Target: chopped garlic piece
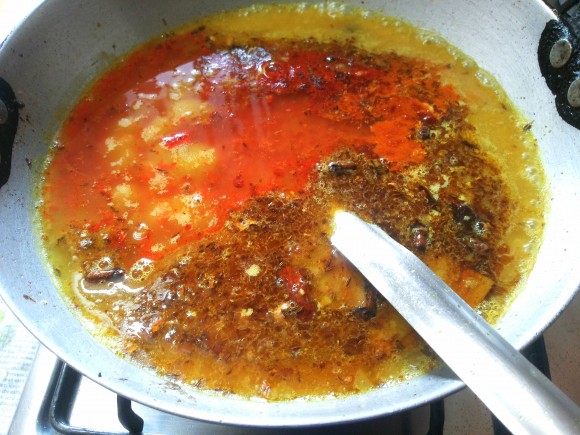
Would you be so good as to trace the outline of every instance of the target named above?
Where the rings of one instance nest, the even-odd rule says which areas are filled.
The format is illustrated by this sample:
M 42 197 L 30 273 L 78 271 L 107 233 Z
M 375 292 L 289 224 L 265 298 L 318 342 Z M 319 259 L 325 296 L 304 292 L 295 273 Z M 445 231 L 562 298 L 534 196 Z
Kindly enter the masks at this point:
M 168 180 L 166 175 L 164 172 L 160 171 L 156 171 L 156 173 L 154 177 L 149 180 L 149 184 L 151 189 L 156 191 L 160 193 L 163 193 L 168 184 Z
M 119 146 L 119 142 L 114 138 L 110 137 L 105 140 L 105 144 L 107 147 L 107 152 L 111 152 L 112 151 Z
M 120 184 L 115 187 L 115 192 L 113 195 L 117 194 L 117 193 L 122 196 L 127 197 L 131 195 L 132 193 L 132 189 L 131 185 L 123 183 L 124 184 Z
M 171 208 L 167 202 L 160 202 L 162 203 L 158 203 L 150 213 L 151 216 L 155 217 L 159 217 L 167 214 L 171 212 Z
M 161 243 L 156 243 L 151 247 L 151 251 L 154 252 L 159 252 L 164 250 L 164 245 Z
M 193 193 L 195 194 L 185 195 L 180 195 L 180 199 L 187 207 L 192 208 L 193 208 L 202 202 L 203 198 L 201 194 L 199 193 Z
M 137 202 L 126 200 L 124 202 L 125 207 L 129 208 L 133 208 L 135 209 L 139 207 L 139 203 Z
M 141 137 L 144 141 L 150 142 L 154 140 L 161 134 L 161 130 L 159 126 L 154 124 L 152 124 L 142 130 Z
M 252 315 L 253 314 L 253 310 L 252 308 L 248 308 L 246 309 L 242 309 L 240 315 L 241 313 L 241 317 L 248 317 Z
M 215 226 L 219 223 L 218 222 L 217 216 L 214 215 L 208 222 L 208 228 Z
M 133 123 L 132 122 L 129 118 L 122 118 L 118 121 L 118 125 L 121 127 L 125 127 L 124 128 L 129 126 Z
M 211 112 L 211 105 L 196 98 L 188 98 L 182 99 L 182 95 L 177 93 L 171 93 L 170 97 L 174 102 L 171 107 L 169 116 L 174 124 L 178 122 L 185 117 L 190 118 L 207 118 Z
M 245 270 L 246 274 L 252 277 L 257 276 L 260 272 L 261 269 L 260 269 L 259 265 L 255 264 L 253 264 Z
M 124 162 L 124 157 L 122 157 L 115 161 L 110 163 L 110 166 L 113 167 L 118 166 L 122 166 Z
M 179 212 L 171 215 L 170 220 L 172 220 L 176 222 L 181 226 L 185 226 L 192 223 L 192 217 L 190 213 L 186 212 Z
M 192 169 L 212 164 L 215 160 L 215 149 L 211 148 L 204 149 L 199 146 L 201 145 L 185 144 L 171 150 L 173 155 L 173 160 L 178 166 L 192 168 Z

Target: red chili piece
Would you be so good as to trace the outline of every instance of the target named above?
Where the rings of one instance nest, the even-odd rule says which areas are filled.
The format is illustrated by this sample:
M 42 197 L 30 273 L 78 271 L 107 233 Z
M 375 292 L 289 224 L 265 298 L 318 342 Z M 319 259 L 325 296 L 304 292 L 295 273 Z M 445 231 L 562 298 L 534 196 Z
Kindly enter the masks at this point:
M 287 290 L 290 300 L 297 308 L 286 314 L 292 314 L 295 312 L 298 318 L 306 321 L 311 320 L 316 309 L 316 305 L 311 296 L 311 288 L 307 280 L 301 270 L 295 267 L 287 265 L 285 266 L 279 271 L 278 276 Z

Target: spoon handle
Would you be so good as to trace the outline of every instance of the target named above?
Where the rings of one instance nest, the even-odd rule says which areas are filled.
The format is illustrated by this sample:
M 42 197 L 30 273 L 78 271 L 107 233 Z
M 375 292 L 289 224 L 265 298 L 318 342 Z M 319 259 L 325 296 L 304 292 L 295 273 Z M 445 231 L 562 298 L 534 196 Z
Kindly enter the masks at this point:
M 385 297 L 457 375 L 503 423 L 512 433 L 565 434 L 580 433 L 580 408 L 516 350 L 494 329 L 477 314 L 418 258 L 376 226 L 372 225 L 349 213 L 339 211 L 334 218 L 335 228 L 331 241 Z

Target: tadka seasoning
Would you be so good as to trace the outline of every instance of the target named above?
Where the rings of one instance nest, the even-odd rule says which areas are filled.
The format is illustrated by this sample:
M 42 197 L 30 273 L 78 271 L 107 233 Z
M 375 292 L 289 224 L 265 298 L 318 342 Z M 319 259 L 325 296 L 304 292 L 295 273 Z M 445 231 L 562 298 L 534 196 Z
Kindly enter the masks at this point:
M 346 208 L 377 224 L 418 255 L 464 299 L 494 321 L 527 272 L 536 253 L 523 250 L 539 234 L 522 231 L 520 223 L 530 219 L 542 220 L 541 205 L 529 205 L 541 187 L 526 178 L 521 149 L 533 150 L 533 140 L 522 131 L 522 121 L 499 89 L 486 86 L 476 77 L 477 67 L 410 26 L 354 11 L 337 15 L 329 5 L 305 8 L 291 5 L 261 7 L 209 17 L 187 30 L 158 38 L 128 55 L 93 84 L 65 120 L 45 169 L 41 211 L 45 249 L 64 295 L 116 350 L 163 373 L 206 389 L 278 400 L 307 396 L 356 393 L 423 373 L 436 364 L 428 349 L 389 304 L 329 244 L 333 211 Z M 510 151 L 490 144 L 507 143 L 518 149 Z M 502 127 L 491 128 L 488 123 L 502 119 Z

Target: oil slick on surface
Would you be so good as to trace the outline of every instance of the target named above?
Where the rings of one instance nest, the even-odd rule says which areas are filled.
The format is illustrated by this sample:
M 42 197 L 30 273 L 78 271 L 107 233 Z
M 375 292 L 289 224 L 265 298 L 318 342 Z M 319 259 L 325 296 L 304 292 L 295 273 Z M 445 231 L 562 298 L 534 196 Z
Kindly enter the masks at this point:
M 350 210 L 376 223 L 413 251 L 491 322 L 501 315 L 533 264 L 543 226 L 543 175 L 532 135 L 496 83 L 469 60 L 434 36 L 397 21 L 329 4 L 322 6 L 282 6 L 256 7 L 206 18 L 190 28 L 156 40 L 134 52 L 95 82 L 64 122 L 44 172 L 42 218 L 44 247 L 63 294 L 117 351 L 200 388 L 276 400 L 357 393 L 424 373 L 436 364 L 430 352 L 394 310 L 332 248 L 327 238 L 334 209 Z

